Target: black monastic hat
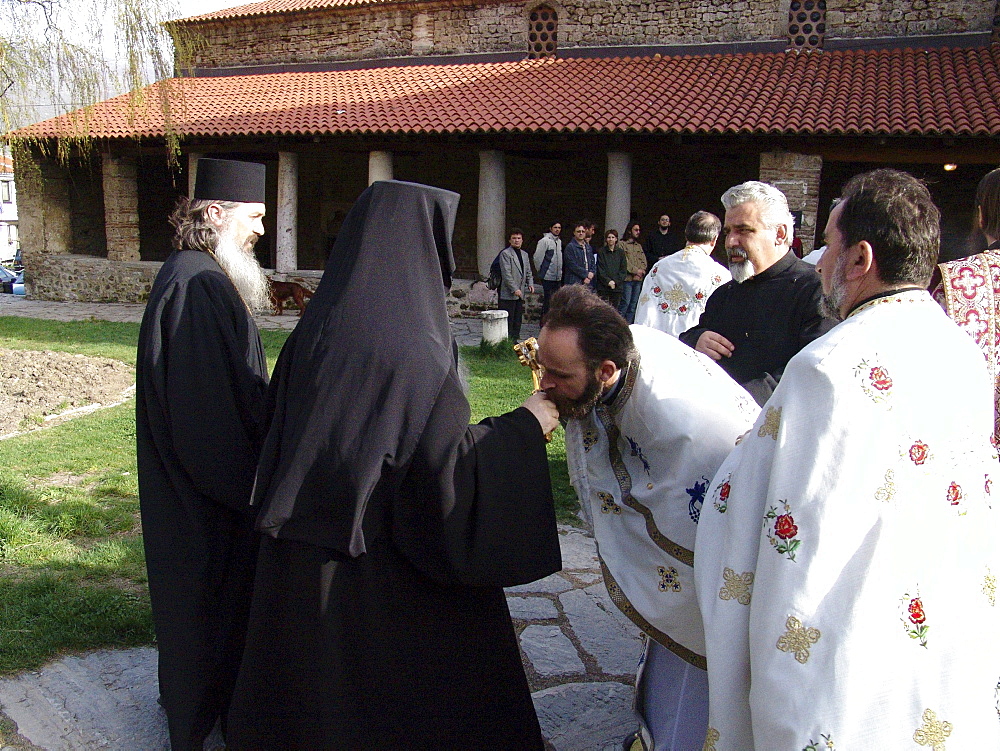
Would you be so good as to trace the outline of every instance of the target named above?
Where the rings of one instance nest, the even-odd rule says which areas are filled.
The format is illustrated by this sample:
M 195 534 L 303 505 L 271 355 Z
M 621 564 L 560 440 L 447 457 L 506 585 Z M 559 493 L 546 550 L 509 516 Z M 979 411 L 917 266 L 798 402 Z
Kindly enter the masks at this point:
M 264 164 L 234 160 L 203 158 L 199 158 L 197 166 L 197 173 L 193 199 L 198 200 L 227 201 L 245 203 L 265 203 L 265 188 L 266 168 Z

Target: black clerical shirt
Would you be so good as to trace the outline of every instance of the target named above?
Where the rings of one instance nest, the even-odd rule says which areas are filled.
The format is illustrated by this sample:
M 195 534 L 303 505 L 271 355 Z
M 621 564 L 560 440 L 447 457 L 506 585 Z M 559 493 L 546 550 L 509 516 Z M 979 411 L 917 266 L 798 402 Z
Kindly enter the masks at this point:
M 704 331 L 713 331 L 727 338 L 735 346 L 732 355 L 721 359 L 718 363 L 762 405 L 779 381 L 787 361 L 810 342 L 828 332 L 837 323 L 820 315 L 822 291 L 820 278 L 814 267 L 798 259 L 789 251 L 771 267 L 741 283 L 731 281 L 720 287 L 710 297 L 698 325 L 681 334 L 680 339 L 693 348 Z

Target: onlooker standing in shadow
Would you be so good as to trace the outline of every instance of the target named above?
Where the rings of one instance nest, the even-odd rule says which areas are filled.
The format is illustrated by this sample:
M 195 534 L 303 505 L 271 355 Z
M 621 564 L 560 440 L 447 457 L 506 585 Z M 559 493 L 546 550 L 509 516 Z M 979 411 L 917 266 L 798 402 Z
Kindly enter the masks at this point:
M 644 247 L 648 270 L 660 259 L 676 252 L 684 247 L 684 239 L 670 232 L 671 222 L 669 215 L 664 214 L 659 217 L 657 225 L 646 237 Z
M 627 228 L 622 242 L 627 268 L 622 299 L 619 307 L 619 311 L 629 324 L 634 323 L 635 315 L 643 279 L 646 273 L 646 258 L 639 240 L 641 229 L 638 223 L 633 222 Z
M 560 222 L 556 221 L 537 243 L 534 255 L 535 268 L 544 292 L 542 311 L 542 318 L 548 312 L 551 296 L 562 286 L 563 270 L 562 241 L 560 237 L 562 226 Z
M 617 309 L 621 306 L 622 294 L 627 268 L 624 252 L 618 241 L 618 233 L 613 229 L 609 229 L 605 234 L 606 242 L 597 252 L 598 257 L 595 284 L 595 288 L 599 296 Z
M 566 245 L 563 256 L 563 285 L 578 284 L 591 285 L 594 277 L 594 261 L 591 247 L 586 240 L 587 226 L 585 222 L 577 222 L 574 228 L 574 237 Z
M 527 253 L 522 250 L 523 234 L 519 228 L 513 228 L 509 235 L 509 245 L 500 253 L 501 284 L 498 290 L 498 308 L 508 312 L 508 335 L 516 341 L 520 340 L 520 333 L 524 310 L 525 295 L 534 292 L 534 283 Z

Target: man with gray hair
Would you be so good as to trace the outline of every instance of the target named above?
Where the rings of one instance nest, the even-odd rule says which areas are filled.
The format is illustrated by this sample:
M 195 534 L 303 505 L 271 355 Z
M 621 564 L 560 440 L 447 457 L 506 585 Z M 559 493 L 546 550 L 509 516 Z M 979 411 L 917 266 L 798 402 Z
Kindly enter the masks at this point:
M 140 506 L 151 603 L 159 656 L 160 701 L 166 712 L 172 749 L 200 749 L 218 719 L 226 732 L 226 715 L 243 650 L 257 548 L 250 499 L 260 446 L 267 371 L 260 335 L 251 314 L 268 306 L 268 281 L 252 253 L 255 242 L 263 233 L 265 165 L 230 160 L 200 159 L 193 199 L 182 198 L 170 220 L 175 228 L 174 251 L 164 263 L 152 287 L 140 331 L 136 367 L 136 431 Z
M 726 210 L 724 226 L 725 246 L 733 279 L 720 287 L 711 295 L 697 325 L 681 334 L 680 340 L 715 360 L 762 405 L 774 390 L 789 359 L 810 342 L 827 332 L 834 324 L 819 313 L 822 294 L 820 278 L 812 266 L 801 261 L 790 250 L 794 223 L 784 194 L 772 185 L 757 181 L 749 181 L 726 190 L 721 199 Z

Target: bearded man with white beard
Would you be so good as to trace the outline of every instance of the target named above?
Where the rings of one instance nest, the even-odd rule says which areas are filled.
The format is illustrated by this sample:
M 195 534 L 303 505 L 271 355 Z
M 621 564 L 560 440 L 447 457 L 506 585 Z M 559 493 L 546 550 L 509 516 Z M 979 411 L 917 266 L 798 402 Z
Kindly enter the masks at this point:
M 257 549 L 250 499 L 260 446 L 267 370 L 260 334 L 251 314 L 268 306 L 268 280 L 253 255 L 253 247 L 263 232 L 265 169 L 263 164 L 200 158 L 193 199 L 181 198 L 169 222 L 175 227 L 174 251 L 163 265 L 153 285 L 140 330 L 136 370 L 136 428 L 140 505 L 151 602 L 159 655 L 160 701 L 166 711 L 172 750 L 200 749 L 218 719 L 226 732 L 226 714 L 243 650 Z
M 726 210 L 723 232 L 733 280 L 716 289 L 709 298 L 698 325 L 680 335 L 681 341 L 715 360 L 762 405 L 774 390 L 789 359 L 810 342 L 827 332 L 834 324 L 820 314 L 822 291 L 819 277 L 814 268 L 798 259 L 790 249 L 793 233 L 793 220 L 784 194 L 772 185 L 755 180 L 729 188 L 720 198 Z

